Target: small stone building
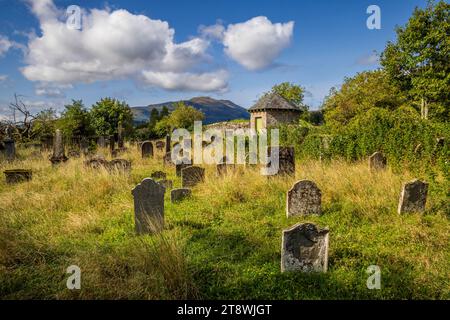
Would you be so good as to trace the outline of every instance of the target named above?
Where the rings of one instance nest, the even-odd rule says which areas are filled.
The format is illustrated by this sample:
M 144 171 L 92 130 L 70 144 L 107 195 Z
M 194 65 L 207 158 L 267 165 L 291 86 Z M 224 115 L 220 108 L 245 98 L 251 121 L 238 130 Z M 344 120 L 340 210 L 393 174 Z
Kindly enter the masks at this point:
M 277 93 L 270 93 L 272 94 L 267 94 L 260 98 L 255 105 L 248 109 L 251 115 L 250 122 L 250 128 L 255 130 L 266 129 L 282 123 L 295 123 L 297 122 L 302 111 L 299 107 L 288 101 Z

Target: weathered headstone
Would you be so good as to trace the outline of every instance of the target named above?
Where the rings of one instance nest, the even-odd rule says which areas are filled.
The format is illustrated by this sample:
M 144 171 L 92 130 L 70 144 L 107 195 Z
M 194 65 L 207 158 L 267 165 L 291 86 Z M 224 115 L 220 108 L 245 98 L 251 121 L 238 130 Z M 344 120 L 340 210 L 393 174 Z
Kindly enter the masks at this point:
M 230 162 L 226 156 L 224 156 L 221 160 L 219 164 L 216 165 L 217 174 L 220 176 L 225 175 L 229 173 L 234 170 L 235 166 L 234 164 L 227 163 Z
M 124 144 L 123 129 L 122 123 L 123 122 L 119 121 L 118 126 L 118 147 L 119 149 L 124 148 Z
M 15 145 L 15 141 L 11 138 L 8 137 L 3 141 L 5 149 L 5 156 L 7 160 L 11 161 L 15 159 L 16 151 Z
M 164 186 L 166 190 L 171 190 L 173 186 L 173 182 L 172 180 L 162 179 L 157 181 L 160 185 Z
M 163 157 L 163 165 L 166 166 L 173 166 L 174 164 L 171 157 L 171 152 L 166 153 Z
M 188 187 L 192 187 L 196 185 L 204 180 L 204 177 L 205 169 L 197 166 L 191 166 L 181 170 L 182 186 L 183 188 Z
M 188 167 L 192 166 L 192 164 L 188 164 L 180 163 L 175 165 L 176 169 L 176 176 L 181 177 L 181 170 Z
M 153 156 L 153 145 L 151 141 L 144 141 L 141 145 L 141 150 L 142 158 L 154 157 Z
M 171 152 L 171 139 L 170 135 L 166 135 L 165 140 L 165 153 Z
M 5 170 L 4 172 L 6 179 L 6 183 L 8 184 L 12 184 L 26 181 L 30 181 L 32 178 L 32 170 L 24 169 L 15 169 L 11 170 Z
M 413 180 L 404 184 L 402 190 L 400 197 L 398 209 L 399 214 L 403 213 L 424 212 L 426 203 L 428 188 L 428 183 L 415 179 Z
M 328 263 L 329 229 L 318 229 L 313 223 L 299 223 L 290 228 L 283 231 L 282 236 L 281 269 L 282 272 L 290 271 L 313 272 L 327 272 Z
M 82 137 L 80 141 L 80 149 L 83 154 L 86 155 L 89 153 L 89 141 L 86 137 Z
M 287 196 L 287 200 L 286 209 L 287 217 L 298 215 L 309 214 L 321 214 L 321 191 L 313 181 L 305 180 L 300 180 L 294 184 L 292 188 L 288 191 Z
M 155 144 L 156 148 L 160 151 L 164 151 L 163 150 L 165 146 L 165 143 L 163 141 L 159 141 L 159 140 L 155 142 Z
M 125 173 L 130 173 L 131 171 L 131 163 L 129 160 L 121 159 L 113 159 L 113 160 L 109 162 L 108 166 L 110 171 L 114 172 Z
M 67 161 L 69 159 L 65 156 L 65 152 L 64 147 L 62 134 L 60 129 L 57 129 L 54 141 L 53 150 L 53 154 L 50 160 L 53 164 L 59 164 L 59 163 Z
M 109 168 L 109 162 L 103 158 L 101 157 L 94 157 L 94 158 L 84 161 L 84 165 L 89 168 L 94 169 L 98 169 L 102 168 L 107 169 Z
M 134 198 L 135 229 L 138 234 L 155 233 L 163 230 L 164 226 L 164 198 L 165 188 L 151 178 L 146 178 L 131 191 Z
M 178 188 L 180 189 L 175 189 L 171 190 L 171 201 L 172 203 L 180 201 L 190 196 L 191 194 L 191 190 L 187 188 Z
M 151 176 L 152 179 L 166 179 L 166 175 L 167 176 L 165 172 L 161 171 L 156 171 L 152 173 Z
M 369 158 L 369 168 L 372 170 L 382 170 L 386 168 L 387 161 L 385 156 L 380 152 L 374 152 Z
M 274 175 L 284 175 L 295 176 L 295 154 L 294 147 L 268 147 L 268 155 L 271 156 L 272 152 L 276 152 L 277 148 L 279 156 L 278 163 L 279 163 L 278 172 Z M 267 167 L 274 167 L 270 161 L 268 165 L 267 163 Z

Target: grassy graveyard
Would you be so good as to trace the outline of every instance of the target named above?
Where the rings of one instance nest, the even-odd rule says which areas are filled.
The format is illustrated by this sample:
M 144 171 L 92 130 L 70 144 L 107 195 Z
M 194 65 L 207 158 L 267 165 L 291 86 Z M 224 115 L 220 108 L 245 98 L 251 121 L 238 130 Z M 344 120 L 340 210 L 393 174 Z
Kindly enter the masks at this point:
M 159 235 L 137 236 L 134 229 L 133 199 L 130 190 L 154 171 L 163 170 L 174 183 L 174 189 L 182 184 L 173 167 L 163 167 L 160 153 L 153 159 L 142 159 L 136 147 L 129 147 L 129 151 L 119 157 L 133 161 L 130 176 L 84 168 L 83 158 L 73 159 L 57 167 L 52 167 L 46 154 L 40 159 L 31 148 L 18 150 L 19 158 L 14 164 L 0 163 L 1 171 L 17 167 L 33 169 L 33 181 L 10 186 L 0 179 L 0 296 L 4 299 L 297 299 L 450 299 L 450 228 L 448 198 L 448 182 L 439 175 L 430 181 L 426 213 L 398 215 L 397 208 L 402 183 L 420 177 L 405 170 L 370 172 L 366 161 L 352 163 L 336 160 L 325 162 L 303 160 L 296 162 L 296 178 L 267 178 L 260 175 L 258 169 L 241 167 L 224 177 L 217 177 L 215 166 L 206 166 L 206 181 L 193 188 L 192 197 L 176 204 L 170 203 L 170 192 L 165 193 L 165 230 Z M 329 271 L 322 274 L 280 273 L 281 231 L 299 222 L 308 222 L 330 228 Z M 286 193 L 296 180 L 312 179 L 322 191 L 323 215 L 286 218 Z M 381 290 L 368 290 L 366 269 L 371 265 L 381 266 Z M 66 268 L 75 264 L 81 268 L 81 290 L 68 290 Z

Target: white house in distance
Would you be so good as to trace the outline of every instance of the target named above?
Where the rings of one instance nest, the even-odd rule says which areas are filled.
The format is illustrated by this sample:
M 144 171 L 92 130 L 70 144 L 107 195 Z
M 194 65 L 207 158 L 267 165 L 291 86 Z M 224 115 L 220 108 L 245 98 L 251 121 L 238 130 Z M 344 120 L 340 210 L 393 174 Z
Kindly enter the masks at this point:
M 302 111 L 299 107 L 295 105 L 276 93 L 271 93 L 265 95 L 259 99 L 255 105 L 248 109 L 251 115 L 250 120 L 250 128 L 258 131 L 262 129 L 267 129 L 268 127 L 272 127 L 282 123 L 297 123 L 300 115 Z

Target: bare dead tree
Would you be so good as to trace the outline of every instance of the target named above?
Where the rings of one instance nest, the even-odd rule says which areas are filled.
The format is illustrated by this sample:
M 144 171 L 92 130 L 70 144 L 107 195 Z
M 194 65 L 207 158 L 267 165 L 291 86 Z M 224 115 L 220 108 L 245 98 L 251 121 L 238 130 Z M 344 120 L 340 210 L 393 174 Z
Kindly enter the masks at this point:
M 31 112 L 26 105 L 21 99 L 22 96 L 15 93 L 14 96 L 14 102 L 10 103 L 9 106 L 13 113 L 12 125 L 18 135 L 19 134 L 21 140 L 28 137 L 29 139 L 33 120 L 36 118 Z

